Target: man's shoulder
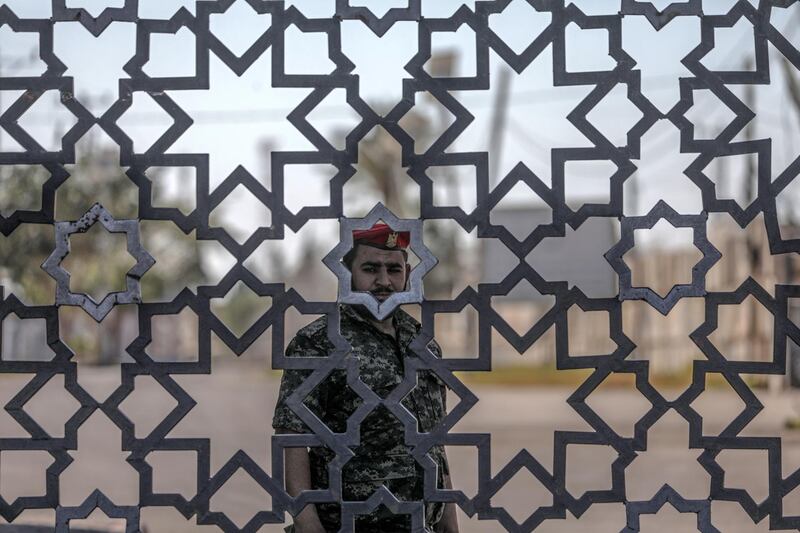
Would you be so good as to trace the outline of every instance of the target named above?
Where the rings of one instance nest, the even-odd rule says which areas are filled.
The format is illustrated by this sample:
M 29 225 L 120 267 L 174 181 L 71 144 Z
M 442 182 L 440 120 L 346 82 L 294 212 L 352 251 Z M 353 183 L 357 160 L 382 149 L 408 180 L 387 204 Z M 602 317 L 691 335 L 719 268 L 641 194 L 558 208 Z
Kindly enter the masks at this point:
M 411 314 L 402 309 L 397 309 L 395 316 L 398 324 L 416 332 L 420 330 L 421 326 L 420 322 L 414 318 Z
M 333 349 L 333 345 L 328 338 L 327 333 L 327 317 L 323 315 L 305 326 L 299 329 L 287 346 L 286 356 L 304 355 L 308 356 L 313 354 L 322 355 L 320 352 L 327 352 Z
M 327 315 L 323 315 L 298 330 L 295 336 L 312 339 L 319 337 L 326 337 L 328 320 Z
M 306 342 L 310 341 L 320 343 L 330 343 L 330 339 L 328 335 L 330 320 L 330 316 L 326 313 L 298 330 L 294 338 L 295 340 Z M 338 317 L 339 325 L 338 330 L 340 334 L 345 335 L 349 332 L 362 332 L 363 319 L 358 318 L 350 306 L 344 305 L 340 305 Z

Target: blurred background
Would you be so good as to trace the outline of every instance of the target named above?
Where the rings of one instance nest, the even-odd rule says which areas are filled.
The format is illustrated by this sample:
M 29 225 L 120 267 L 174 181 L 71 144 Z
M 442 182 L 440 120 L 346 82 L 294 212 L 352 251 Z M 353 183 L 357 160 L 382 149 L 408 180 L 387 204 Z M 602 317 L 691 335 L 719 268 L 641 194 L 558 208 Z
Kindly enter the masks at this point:
M 209 190 L 213 190 L 240 166 L 271 191 L 274 153 L 315 150 L 286 117 L 312 89 L 273 87 L 270 52 L 238 76 L 211 53 L 209 90 L 167 91 L 194 122 L 166 153 L 209 154 Z M 567 118 L 594 86 L 554 87 L 552 45 L 519 75 L 490 51 L 491 89 L 450 92 L 475 118 L 446 152 L 488 151 L 490 188 L 522 162 L 549 186 L 552 182 L 551 149 L 593 146 Z M 553 431 L 592 430 L 565 401 L 590 372 L 556 370 L 554 328 L 521 354 L 497 332 L 492 332 L 492 371 L 457 374 L 480 399 L 453 431 L 492 433 L 492 475 L 524 448 L 549 469 L 553 455 Z M 173 376 L 198 403 L 168 437 L 210 437 L 212 475 L 241 448 L 269 473 L 271 422 L 281 372 L 271 368 L 271 328 L 238 357 L 213 335 L 212 374 Z M 683 298 L 665 317 L 642 300 L 622 302 L 623 329 L 637 347 L 628 359 L 650 360 L 649 381 L 667 399 L 677 398 L 691 383 L 691 363 L 704 357 L 688 335 L 707 319 L 702 298 Z M 75 98 L 98 118 L 116 103 L 124 67 L 136 51 L 136 25 L 115 21 L 97 38 L 76 22 L 55 23 L 54 50 L 75 81 Z M 97 125 L 79 139 L 69 177 L 56 192 L 56 220 L 76 220 L 98 201 L 117 219 L 139 218 L 139 192 L 119 160 L 119 145 Z M 141 221 L 142 243 L 157 263 L 141 280 L 145 302 L 170 302 L 182 289 L 217 284 L 236 261 L 218 242 L 199 240 L 170 221 Z M 451 220 L 424 220 L 424 241 L 440 262 L 423 280 L 426 299 L 452 299 L 467 287 L 501 281 L 520 262 L 498 238 L 479 238 Z M 120 363 L 133 361 L 125 350 L 140 332 L 136 306 L 118 306 L 99 324 L 78 306 L 58 309 L 61 338 L 75 353 L 79 385 L 101 402 L 120 386 Z M 623 183 L 625 216 L 645 215 L 662 198 L 681 214 L 699 214 L 703 207 L 700 189 L 683 173 L 698 155 L 680 152 L 680 130 L 661 119 L 644 134 L 636 172 Z M 264 241 L 244 263 L 262 282 L 283 282 L 309 301 L 335 301 L 338 280 L 320 261 L 338 243 L 338 220 L 313 220 L 280 241 Z M 561 238 L 547 238 L 525 258 L 547 281 L 566 281 L 592 298 L 617 297 L 617 277 L 603 256 L 621 237 L 617 218 L 591 217 Z M 751 276 L 773 296 L 775 284 L 795 284 L 800 262 L 796 254 L 771 255 L 762 214 L 743 229 L 728 214 L 711 214 L 707 224 L 708 239 L 723 255 L 707 276 L 708 291 L 733 291 Z M 757 114 L 736 140 L 772 139 L 772 179 L 800 157 L 800 73 L 771 45 L 769 84 L 727 86 Z M 691 76 L 680 60 L 700 44 L 700 20 L 680 16 L 657 32 L 643 16 L 623 18 L 623 45 L 642 71 L 642 93 L 664 114 L 681 101 L 678 78 Z M 99 411 L 81 427 L 73 462 L 61 476 L 62 505 L 78 505 L 97 487 L 119 505 L 138 504 L 138 474 L 125 461 L 118 428 Z M 403 68 L 417 53 L 417 24 L 401 21 L 380 38 L 359 21 L 342 21 L 342 50 L 356 66 L 361 98 L 378 113 L 386 113 L 402 99 Z M 420 188 L 401 165 L 399 144 L 385 129 L 375 128 L 358 144 L 359 160 L 344 188 L 344 216 L 361 218 L 379 201 L 401 218 L 420 217 Z M 648 447 L 626 471 L 627 500 L 648 500 L 666 482 L 687 498 L 708 498 L 710 478 L 688 446 L 688 422 L 670 411 L 649 431 Z M 635 247 L 625 255 L 635 286 L 650 286 L 663 297 L 673 285 L 691 282 L 692 267 L 702 258 L 690 230 L 663 222 L 635 233 Z M 39 267 L 55 246 L 52 225 L 24 224 L 0 240 L 0 286 L 29 306 L 53 305 L 56 283 Z M 63 265 L 71 274 L 70 289 L 101 300 L 106 293 L 124 289 L 125 273 L 134 263 L 123 237 L 98 226 L 71 238 L 71 251 Z M 787 375 L 745 377 L 764 408 L 742 435 L 783 436 L 783 475 L 800 468 L 800 436 L 792 428 L 798 416 L 793 365 Z M 709 339 L 728 360 L 772 360 L 774 317 L 752 296 L 740 305 L 721 305 L 718 328 Z M 633 374 L 613 374 L 587 402 L 621 435 L 632 435 L 634 423 L 652 406 L 635 388 Z M 198 318 L 190 311 L 153 317 L 149 356 L 158 361 L 197 361 Z M 51 456 L 44 452 L 1 451 L 0 494 L 6 499 L 43 494 Z M 523 240 L 536 226 L 552 222 L 552 209 L 521 181 L 490 212 L 490 220 Z M 756 154 L 715 157 L 703 171 L 720 198 L 729 198 L 745 209 L 756 197 Z M 46 92 L 18 122 L 44 149 L 56 151 L 77 120 L 54 90 Z M 41 187 L 52 175 L 43 165 L 0 165 L 0 215 L 41 207 Z M 455 32 L 434 32 L 428 72 L 439 77 L 475 76 L 475 35 L 466 24 Z M 329 205 L 333 165 L 293 164 L 282 167 L 286 206 L 295 214 L 303 207 Z M 174 34 L 153 34 L 144 73 L 152 77 L 195 75 L 195 36 L 185 28 Z M 608 204 L 616 165 L 602 160 L 567 163 L 564 177 L 567 205 Z M 743 17 L 734 27 L 715 30 L 715 48 L 701 62 L 710 71 L 755 70 L 754 26 Z M 240 185 L 211 214 L 211 225 L 223 228 L 240 243 L 270 222 L 270 211 Z M 244 0 L 238 0 L 224 13 L 211 15 L 211 31 L 237 57 L 269 28 L 270 16 L 256 14 Z M 173 119 L 147 93 L 139 92 L 118 122 L 139 154 L 147 151 L 173 124 Z M 551 23 L 551 14 L 534 10 L 526 0 L 515 0 L 489 20 L 492 30 L 519 54 Z M 24 319 L 12 313 L 2 320 L 2 361 L 51 360 L 43 319 Z M 199 180 L 192 166 L 148 168 L 152 205 L 193 212 Z M 142 375 L 121 409 L 135 424 L 137 437 L 145 437 L 175 406 L 175 401 L 154 378 Z M 430 93 L 420 93 L 400 123 L 422 154 L 454 123 L 455 116 Z M 568 487 L 573 494 L 609 488 L 615 451 L 572 445 L 568 454 Z M 569 25 L 566 34 L 566 65 L 569 72 L 613 70 L 607 31 Z M 571 307 L 568 314 L 570 355 L 608 354 L 614 350 L 608 313 Z M 643 115 L 620 83 L 588 115 L 589 122 L 619 147 Z M 38 76 L 44 72 L 37 34 L 0 26 L 0 76 Z M 333 70 L 325 33 L 286 29 L 285 68 L 291 74 L 326 74 Z M 492 307 L 520 334 L 526 333 L 555 303 L 524 280 L 506 295 L 492 298 Z M 196 456 L 189 452 L 155 452 L 148 455 L 156 492 L 195 495 Z M 225 511 L 239 526 L 269 504 L 269 496 L 242 470 L 212 498 L 212 510 Z M 476 169 L 466 165 L 430 167 L 435 205 L 476 209 Z M 477 314 L 470 306 L 462 312 L 436 315 L 435 336 L 449 358 L 477 358 Z M 24 408 L 52 436 L 63 435 L 64 425 L 79 406 L 56 375 Z M 767 453 L 728 449 L 717 459 L 727 470 L 726 486 L 746 488 L 758 502 L 767 496 Z M 271 305 L 239 281 L 224 297 L 212 299 L 212 312 L 237 335 L 243 334 Z M 307 120 L 338 150 L 361 119 L 337 88 L 310 113 Z M 705 417 L 704 434 L 718 434 L 745 406 L 725 379 L 719 375 L 692 406 Z M 732 122 L 736 114 L 709 90 L 696 90 L 687 116 L 698 139 L 713 139 Z M 521 522 L 549 497 L 533 476 L 522 470 L 493 500 Z M 542 531 L 619 531 L 625 524 L 624 505 L 602 503 L 579 518 L 545 522 Z M 167 508 L 144 508 L 141 519 L 149 532 L 215 531 Z M 776 200 L 782 238 L 800 238 L 800 182 L 788 186 Z M 477 489 L 477 451 L 471 447 L 449 447 L 455 485 L 469 495 Z M 755 525 L 738 505 L 714 502 L 711 517 L 720 531 L 768 531 L 767 519 Z M 139 17 L 166 21 L 181 8 L 197 13 L 191 0 L 139 0 Z M 773 10 L 772 23 L 796 47 L 800 47 L 800 3 Z M 642 520 L 642 530 L 692 529 L 693 518 L 667 509 Z M 20 18 L 50 18 L 50 0 L 0 1 Z M 476 1 L 422 0 L 424 17 L 447 17 Z M 6 405 L 34 376 L 0 374 L 0 404 Z M 334 0 L 289 0 L 308 17 L 332 17 Z M 609 0 L 574 1 L 588 15 L 616 14 L 620 3 Z M 461 514 L 462 531 L 501 531 L 500 524 Z M 291 311 L 286 315 L 285 342 L 315 317 Z M 29 436 L 5 411 L 0 411 L 0 438 Z M 121 7 L 122 0 L 66 1 L 97 15 L 106 7 Z M 98 512 L 78 527 L 113 530 L 121 525 Z M 51 524 L 54 511 L 25 511 L 17 523 Z M 725 14 L 736 3 L 732 0 L 706 0 L 705 14 Z M 25 151 L 6 131 L 0 129 L 0 152 Z M 24 91 L 1 90 L 0 113 L 7 111 Z M 363 0 L 378 15 L 406 1 Z M 793 492 L 784 498 L 784 514 L 800 514 L 800 499 Z M 800 321 L 800 302 L 790 303 L 790 316 Z M 800 350 L 789 341 L 790 363 Z

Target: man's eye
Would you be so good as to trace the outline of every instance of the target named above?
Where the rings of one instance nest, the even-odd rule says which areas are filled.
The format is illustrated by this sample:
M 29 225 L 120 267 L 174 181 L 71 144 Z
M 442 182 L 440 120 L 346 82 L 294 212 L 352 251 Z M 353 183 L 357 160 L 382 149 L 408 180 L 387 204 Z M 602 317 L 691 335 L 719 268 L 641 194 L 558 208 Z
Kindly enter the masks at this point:
M 362 267 L 362 270 L 365 272 L 370 273 L 374 273 L 376 269 L 373 267 Z

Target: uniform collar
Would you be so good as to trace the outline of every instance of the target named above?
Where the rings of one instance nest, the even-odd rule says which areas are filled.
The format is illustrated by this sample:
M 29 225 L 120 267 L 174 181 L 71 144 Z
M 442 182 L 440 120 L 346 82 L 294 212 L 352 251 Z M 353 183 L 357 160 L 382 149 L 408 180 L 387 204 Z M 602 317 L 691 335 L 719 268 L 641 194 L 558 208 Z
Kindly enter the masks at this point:
M 403 346 L 408 344 L 413 337 L 417 334 L 418 326 L 416 320 L 403 310 L 398 308 L 393 316 L 394 323 L 397 333 L 397 338 Z M 352 305 L 346 304 L 340 304 L 340 312 L 342 317 L 357 323 L 362 323 L 382 334 L 386 335 L 379 330 L 366 318 L 359 313 Z

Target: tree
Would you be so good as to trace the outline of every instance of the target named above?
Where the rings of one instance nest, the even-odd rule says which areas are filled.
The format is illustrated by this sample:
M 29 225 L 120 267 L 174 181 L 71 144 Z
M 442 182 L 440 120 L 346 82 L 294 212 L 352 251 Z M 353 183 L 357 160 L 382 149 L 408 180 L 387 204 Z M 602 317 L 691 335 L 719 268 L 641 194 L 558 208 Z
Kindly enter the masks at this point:
M 98 201 L 117 219 L 136 219 L 138 214 L 138 191 L 119 165 L 117 152 L 110 147 L 102 148 L 90 142 L 70 171 L 70 177 L 59 187 L 56 197 L 56 220 L 76 220 Z M 51 225 L 21 224 L 7 237 L 0 237 L 0 268 L 7 295 L 12 292 L 27 304 L 53 304 L 55 283 L 37 264 L 50 254 L 54 245 L 54 230 Z M 168 262 L 170 268 L 152 269 L 142 279 L 142 294 L 145 301 L 163 300 L 166 294 L 200 282 L 204 279 L 197 242 L 192 238 L 176 239 L 168 227 L 172 223 L 143 221 L 140 225 L 141 238 L 144 246 L 156 259 Z M 71 251 L 64 263 L 81 269 L 74 277 L 82 277 L 97 286 L 114 287 L 124 283 L 125 274 L 132 265 L 132 257 L 121 247 L 109 248 L 113 234 L 103 235 L 104 228 L 97 226 L 90 230 L 93 237 L 74 235 L 70 238 Z M 124 351 L 119 334 L 100 339 L 92 328 L 82 327 L 62 312 L 60 325 L 63 339 L 69 336 L 89 353 L 78 354 L 100 362 L 116 362 Z M 37 176 L 43 168 L 35 166 L 14 166 L 4 180 L 0 200 L 11 199 L 11 205 L 30 194 L 31 184 L 41 181 Z M 117 331 L 122 325 L 121 313 L 112 312 L 106 319 L 110 324 L 103 323 L 105 330 Z M 94 293 L 95 300 L 105 295 Z M 72 286 L 74 292 L 89 292 L 79 290 Z

